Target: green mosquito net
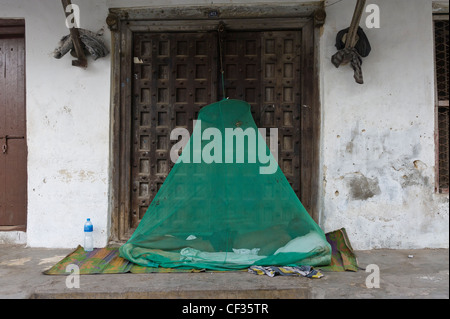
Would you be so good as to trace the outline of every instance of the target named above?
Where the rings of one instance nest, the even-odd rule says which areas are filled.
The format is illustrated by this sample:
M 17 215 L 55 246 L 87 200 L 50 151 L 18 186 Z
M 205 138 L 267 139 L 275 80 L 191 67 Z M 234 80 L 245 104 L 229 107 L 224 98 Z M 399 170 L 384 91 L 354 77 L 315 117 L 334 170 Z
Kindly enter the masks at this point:
M 329 265 L 331 260 L 331 249 L 323 232 L 306 211 L 279 167 L 266 142 L 266 133 L 259 131 L 253 119 L 249 104 L 243 101 L 225 99 L 204 107 L 200 111 L 193 132 L 173 167 L 132 236 L 120 249 L 120 256 L 132 262 L 143 266 L 154 267 L 194 269 L 229 270 L 246 268 L 252 265 L 269 266 L 307 265 L 312 266 Z

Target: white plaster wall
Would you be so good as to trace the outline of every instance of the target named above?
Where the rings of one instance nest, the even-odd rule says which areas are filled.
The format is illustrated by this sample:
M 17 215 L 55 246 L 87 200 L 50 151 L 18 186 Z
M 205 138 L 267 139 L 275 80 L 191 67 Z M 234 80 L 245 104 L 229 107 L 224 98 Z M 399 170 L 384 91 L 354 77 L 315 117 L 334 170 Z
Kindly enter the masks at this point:
M 322 225 L 326 232 L 345 226 L 355 249 L 449 247 L 448 195 L 435 194 L 434 98 L 433 43 L 431 1 L 422 0 L 370 1 L 380 7 L 380 29 L 366 29 L 364 22 L 367 14 L 363 15 L 362 25 L 371 43 L 372 51 L 368 57 L 363 59 L 362 69 L 365 83 L 361 86 L 354 82 L 353 71 L 349 65 L 336 69 L 329 60 L 336 51 L 334 45 L 336 33 L 350 24 L 354 2 L 346 0 L 327 7 L 327 18 L 321 39 L 321 88 L 323 113 L 322 134 Z
M 89 67 L 85 70 L 71 66 L 71 58 L 69 53 L 60 60 L 54 59 L 52 53 L 62 36 L 70 32 L 65 26 L 63 9 L 60 1 L 48 0 L 31 1 L 25 0 L 1 0 L 0 5 L 0 17 L 26 18 L 26 85 L 27 117 L 28 169 L 28 210 L 27 245 L 34 247 L 75 247 L 83 242 L 83 225 L 86 218 L 90 217 L 94 225 L 94 234 L 95 246 L 106 246 L 109 229 L 108 202 L 109 128 L 110 66 L 109 57 L 94 61 L 89 58 Z M 107 11 L 104 1 L 79 0 L 81 27 L 96 31 L 105 25 Z M 109 42 L 109 30 L 106 28 L 105 39 Z M 6 238 L 11 238 L 10 234 L 2 234 Z
M 381 29 L 365 29 L 373 48 L 369 57 L 364 58 L 363 69 L 365 84 L 360 86 L 354 82 L 350 66 L 335 68 L 329 60 L 335 52 L 334 43 L 336 33 L 349 25 L 355 1 L 345 0 L 327 2 L 327 19 L 320 40 L 320 67 L 322 111 L 321 170 L 323 175 L 320 224 L 326 232 L 345 226 L 355 249 L 384 248 L 401 248 L 448 247 L 448 196 L 434 194 L 434 106 L 431 0 L 370 1 L 379 5 L 381 12 Z M 52 53 L 60 38 L 69 32 L 64 25 L 64 18 L 60 2 L 51 0 L 30 1 L 26 0 L 0 0 L 0 17 L 20 17 L 26 19 L 28 166 L 28 228 L 26 234 L 3 235 L 10 241 L 26 240 L 30 247 L 74 247 L 82 243 L 84 219 L 90 216 L 94 224 L 95 247 L 106 246 L 110 225 L 109 205 L 110 57 L 89 62 L 88 68 L 84 70 L 71 66 L 71 57 L 67 55 L 60 60 L 53 59 Z M 104 26 L 108 7 L 117 7 L 237 3 L 274 3 L 270 1 L 155 0 L 150 2 L 146 0 L 76 0 L 81 10 L 81 27 L 96 31 Z M 106 29 L 105 40 L 110 43 L 110 34 Z

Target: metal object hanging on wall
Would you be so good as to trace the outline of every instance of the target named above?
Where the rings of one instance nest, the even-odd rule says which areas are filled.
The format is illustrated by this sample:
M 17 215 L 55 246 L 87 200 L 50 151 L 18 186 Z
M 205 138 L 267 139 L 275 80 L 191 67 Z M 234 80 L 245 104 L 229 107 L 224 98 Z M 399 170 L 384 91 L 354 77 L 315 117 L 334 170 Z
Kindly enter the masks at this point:
M 8 140 L 19 139 L 23 139 L 26 137 L 22 136 L 14 136 L 6 135 L 4 136 L 0 136 L 0 140 L 4 140 L 3 144 L 0 149 L 3 154 L 6 154 L 8 150 Z
M 361 66 L 362 64 L 362 57 L 368 56 L 371 50 L 371 47 L 367 37 L 362 29 L 359 25 L 360 19 L 365 6 L 365 0 L 358 0 L 355 9 L 350 27 L 349 27 L 338 32 L 335 45 L 338 50 L 339 51 L 332 56 L 331 61 L 337 69 L 340 65 L 344 65 L 350 62 L 354 72 L 354 79 L 359 84 L 364 84 Z

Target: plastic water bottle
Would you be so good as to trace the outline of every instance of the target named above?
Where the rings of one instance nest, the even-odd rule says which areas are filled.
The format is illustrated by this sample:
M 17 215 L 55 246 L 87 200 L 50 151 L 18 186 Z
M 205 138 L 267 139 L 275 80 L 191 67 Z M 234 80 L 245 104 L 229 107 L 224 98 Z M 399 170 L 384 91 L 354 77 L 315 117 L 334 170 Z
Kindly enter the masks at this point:
M 85 233 L 84 240 L 84 250 L 88 252 L 89 251 L 93 251 L 93 225 L 90 220 L 90 218 L 87 218 L 87 220 L 85 224 L 84 225 L 84 235 Z

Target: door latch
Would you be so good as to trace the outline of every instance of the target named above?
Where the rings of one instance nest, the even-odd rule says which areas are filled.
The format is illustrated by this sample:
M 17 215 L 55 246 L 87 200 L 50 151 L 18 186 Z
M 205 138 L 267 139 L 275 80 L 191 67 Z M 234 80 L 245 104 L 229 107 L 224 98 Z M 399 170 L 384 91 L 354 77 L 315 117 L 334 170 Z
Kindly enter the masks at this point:
M 8 150 L 8 140 L 15 139 L 23 139 L 26 137 L 22 136 L 12 136 L 6 135 L 4 136 L 0 136 L 0 140 L 4 140 L 3 144 L 1 148 L 3 154 L 6 154 Z

